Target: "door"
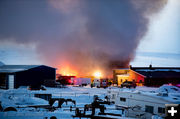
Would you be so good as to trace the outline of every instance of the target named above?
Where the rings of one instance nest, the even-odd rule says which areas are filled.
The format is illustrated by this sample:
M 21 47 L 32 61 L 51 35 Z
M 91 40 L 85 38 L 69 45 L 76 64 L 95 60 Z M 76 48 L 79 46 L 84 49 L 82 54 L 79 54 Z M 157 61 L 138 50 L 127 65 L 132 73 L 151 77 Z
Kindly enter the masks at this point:
M 14 89 L 14 75 L 8 75 L 8 88 L 10 89 Z

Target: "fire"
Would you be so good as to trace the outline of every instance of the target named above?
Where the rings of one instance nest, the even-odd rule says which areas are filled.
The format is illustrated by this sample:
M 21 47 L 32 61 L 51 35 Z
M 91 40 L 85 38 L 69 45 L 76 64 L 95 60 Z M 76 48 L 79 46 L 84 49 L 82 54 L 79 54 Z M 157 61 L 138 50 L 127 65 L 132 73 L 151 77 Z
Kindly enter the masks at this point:
M 77 72 L 71 69 L 66 70 L 68 69 L 63 69 L 59 71 L 59 74 L 61 74 L 65 76 L 77 76 L 79 74 Z
M 66 63 L 64 63 L 64 64 L 59 67 L 61 68 L 58 68 L 58 73 L 65 76 L 78 76 L 78 72 L 74 69 L 72 68 L 74 67 L 72 67 Z
M 78 70 L 67 62 L 63 62 L 62 64 L 59 64 L 59 67 L 57 71 L 59 75 L 60 74 L 63 76 L 69 76 L 84 77 L 89 77 L 98 78 L 102 78 L 103 77 L 102 72 L 104 70 L 94 70 L 94 72 L 92 68 L 90 68 L 88 72 L 78 72 Z
M 95 71 L 94 73 L 94 77 L 97 78 L 98 78 L 102 77 L 102 73 L 99 71 Z

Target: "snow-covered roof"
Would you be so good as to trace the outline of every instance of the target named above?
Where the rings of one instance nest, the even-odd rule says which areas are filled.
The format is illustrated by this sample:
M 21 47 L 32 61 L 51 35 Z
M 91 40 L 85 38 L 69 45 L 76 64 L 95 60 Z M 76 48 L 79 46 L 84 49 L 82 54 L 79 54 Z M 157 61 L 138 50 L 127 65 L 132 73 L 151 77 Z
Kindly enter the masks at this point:
M 180 67 L 131 67 L 132 70 L 137 71 L 151 72 L 160 71 L 167 72 L 172 71 L 176 72 L 180 72 Z
M 0 72 L 5 73 L 10 73 L 22 71 L 26 70 L 40 66 L 42 65 L 3 65 L 1 66 L 0 67 Z
M 129 76 L 129 74 L 119 74 L 116 76 L 125 77 Z
M 154 78 L 179 78 L 180 76 L 180 67 L 150 67 L 152 68 L 148 67 L 132 67 L 131 70 L 135 70 L 134 71 L 139 73 L 147 77 Z
M 34 68 L 41 66 L 43 66 L 55 69 L 57 68 L 50 67 L 45 65 L 3 65 L 1 66 L 0 67 L 0 73 L 12 73 L 22 71 L 28 70 Z
M 155 71 L 169 71 L 180 72 L 180 69 L 135 69 L 135 71 L 145 71 L 147 72 L 152 71 L 150 72 Z

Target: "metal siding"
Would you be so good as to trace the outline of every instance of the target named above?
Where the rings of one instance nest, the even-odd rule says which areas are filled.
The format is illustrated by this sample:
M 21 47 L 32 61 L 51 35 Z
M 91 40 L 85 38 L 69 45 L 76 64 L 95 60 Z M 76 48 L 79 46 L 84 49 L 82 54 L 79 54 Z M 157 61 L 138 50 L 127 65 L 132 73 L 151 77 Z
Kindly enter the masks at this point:
M 14 85 L 14 78 L 15 76 L 13 74 L 9 74 L 8 77 L 8 89 L 14 89 L 15 88 Z
M 55 74 L 56 70 L 57 69 L 49 67 L 43 66 L 38 66 L 40 67 L 33 68 L 26 71 L 18 72 L 16 73 L 17 83 L 18 84 L 17 87 L 19 87 L 21 85 L 43 85 L 44 81 L 48 79 L 49 80 L 54 80 L 55 82 L 55 78 L 56 78 L 54 74 Z

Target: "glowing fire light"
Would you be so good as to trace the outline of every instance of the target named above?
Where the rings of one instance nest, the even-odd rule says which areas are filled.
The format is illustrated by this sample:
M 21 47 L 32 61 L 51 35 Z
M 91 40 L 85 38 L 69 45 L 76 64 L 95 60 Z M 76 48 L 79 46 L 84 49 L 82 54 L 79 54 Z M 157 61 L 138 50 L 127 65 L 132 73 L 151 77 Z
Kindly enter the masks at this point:
M 62 64 L 60 68 L 57 69 L 59 69 L 58 72 L 60 74 L 66 76 L 77 76 L 78 75 L 77 71 L 73 70 L 75 69 L 67 63 L 64 62 L 63 65 Z
M 73 71 L 74 70 L 62 71 L 63 70 L 59 71 L 59 73 L 65 76 L 77 76 L 77 72 Z
M 96 71 L 95 73 L 94 71 L 94 76 L 95 78 L 99 78 L 103 76 L 102 75 L 100 71 Z

